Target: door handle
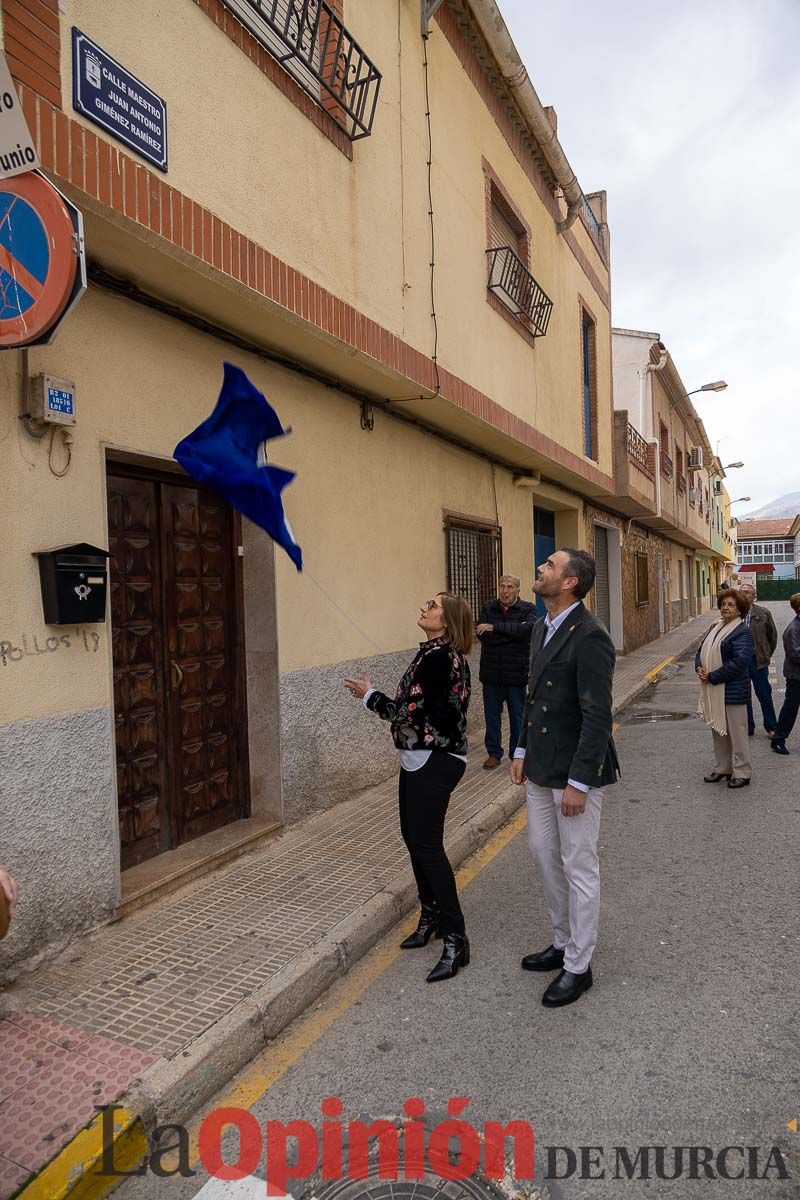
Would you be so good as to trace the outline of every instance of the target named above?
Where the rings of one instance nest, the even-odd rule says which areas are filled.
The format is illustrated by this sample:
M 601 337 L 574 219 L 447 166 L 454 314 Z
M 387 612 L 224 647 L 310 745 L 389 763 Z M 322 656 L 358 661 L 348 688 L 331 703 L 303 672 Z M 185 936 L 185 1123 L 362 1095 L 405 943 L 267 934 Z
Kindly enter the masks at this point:
M 172 680 L 172 684 L 174 692 L 178 690 L 183 678 L 183 673 L 177 662 L 175 660 L 171 660 Z

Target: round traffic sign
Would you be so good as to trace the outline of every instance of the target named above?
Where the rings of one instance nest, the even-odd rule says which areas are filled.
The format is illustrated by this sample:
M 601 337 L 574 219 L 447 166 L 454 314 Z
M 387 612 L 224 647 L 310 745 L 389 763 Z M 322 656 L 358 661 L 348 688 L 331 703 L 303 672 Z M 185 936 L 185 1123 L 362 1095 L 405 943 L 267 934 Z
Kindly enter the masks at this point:
M 29 173 L 0 181 L 0 347 L 24 346 L 44 334 L 58 318 L 70 299 L 78 267 L 73 224 L 65 203 L 59 192 L 41 175 Z

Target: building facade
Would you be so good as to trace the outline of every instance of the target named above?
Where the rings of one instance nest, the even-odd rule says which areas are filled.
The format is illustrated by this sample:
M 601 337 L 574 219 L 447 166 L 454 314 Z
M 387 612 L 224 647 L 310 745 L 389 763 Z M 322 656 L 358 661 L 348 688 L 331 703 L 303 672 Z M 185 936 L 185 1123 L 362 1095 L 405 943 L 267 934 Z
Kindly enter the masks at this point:
M 737 557 L 737 521 L 731 514 L 731 499 L 725 483 L 725 470 L 717 456 L 712 459 L 709 471 L 711 502 L 711 541 L 714 589 L 718 590 L 723 584 L 729 584 L 736 569 Z
M 80 933 L 146 900 L 169 879 L 188 879 L 305 815 L 391 774 L 397 762 L 388 738 L 346 694 L 342 677 L 366 671 L 379 686 L 392 688 L 416 647 L 418 605 L 446 586 L 465 594 L 476 608 L 493 593 L 501 570 L 532 580 L 535 562 L 558 543 L 589 546 L 606 565 L 596 601 L 622 650 L 622 592 L 631 587 L 617 494 L 611 372 L 609 241 L 604 194 L 583 195 L 558 140 L 556 116 L 520 78 L 514 45 L 485 0 L 447 0 L 421 38 L 418 7 L 362 0 L 315 4 L 311 25 L 243 0 L 70 0 L 18 0 L 2 12 L 2 42 L 45 173 L 84 213 L 90 288 L 51 345 L 5 352 L 0 359 L 5 563 L 0 584 L 0 732 L 4 823 L 0 854 L 20 878 L 27 901 L 0 952 L 0 978 L 10 976 Z M 307 567 L 300 575 L 265 535 L 176 468 L 173 447 L 213 409 L 226 359 L 243 368 L 294 432 L 269 454 L 297 476 L 284 498 Z M 35 552 L 82 544 L 110 552 L 109 605 L 104 622 L 65 626 L 45 623 Z M 28 436 L 29 382 L 45 374 L 74 383 L 77 422 L 67 435 Z M 106 90 L 90 105 L 78 101 L 83 85 Z M 145 91 L 163 100 L 165 122 L 144 99 Z
M 737 570 L 743 576 L 755 574 L 765 578 L 786 579 L 800 578 L 800 514 L 794 517 L 769 520 L 742 520 L 738 522 Z
M 628 518 L 623 557 L 627 559 L 626 578 L 634 581 L 632 602 L 625 607 L 625 649 L 631 650 L 692 617 L 711 610 L 716 589 L 713 535 L 714 487 L 710 472 L 713 454 L 709 439 L 672 358 L 657 333 L 615 328 L 612 332 L 614 393 L 617 453 L 615 462 L 618 504 Z

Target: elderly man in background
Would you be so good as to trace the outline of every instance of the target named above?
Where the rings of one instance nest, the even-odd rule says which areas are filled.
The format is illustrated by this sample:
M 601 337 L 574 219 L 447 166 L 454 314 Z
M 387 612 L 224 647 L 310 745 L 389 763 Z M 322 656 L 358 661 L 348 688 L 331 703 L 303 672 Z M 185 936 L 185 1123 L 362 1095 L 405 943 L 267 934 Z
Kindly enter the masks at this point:
M 481 609 L 476 631 L 481 643 L 480 672 L 479 677 L 482 684 L 486 727 L 485 744 L 487 757 L 483 765 L 485 770 L 495 769 L 502 762 L 501 724 L 504 705 L 508 708 L 510 730 L 508 754 L 512 760 L 522 727 L 529 662 L 531 633 L 536 619 L 535 605 L 519 599 L 520 580 L 508 574 L 500 578 L 498 598 L 490 600 Z
M 784 658 L 783 671 L 786 681 L 785 699 L 772 740 L 772 750 L 781 755 L 790 754 L 785 743 L 793 728 L 800 708 L 800 593 L 795 593 L 790 599 L 790 605 L 795 615 L 793 619 L 784 630 L 783 635 Z
M 764 725 L 767 734 L 771 738 L 777 725 L 777 721 L 769 678 L 769 666 L 777 645 L 778 635 L 774 620 L 769 610 L 756 603 L 756 589 L 751 583 L 742 583 L 739 589 L 752 606 L 744 621 L 745 626 L 749 627 L 754 645 L 754 652 L 749 671 L 752 685 L 761 707 Z M 747 706 L 748 734 L 753 737 L 755 731 L 755 721 L 751 696 Z

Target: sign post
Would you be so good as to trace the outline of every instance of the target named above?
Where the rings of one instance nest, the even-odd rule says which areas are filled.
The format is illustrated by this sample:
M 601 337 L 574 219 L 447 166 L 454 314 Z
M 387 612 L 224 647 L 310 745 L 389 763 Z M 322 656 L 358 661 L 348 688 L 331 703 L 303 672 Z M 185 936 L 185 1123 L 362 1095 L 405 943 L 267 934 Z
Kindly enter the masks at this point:
M 39 160 L 35 145 L 28 129 L 4 53 L 0 52 L 0 179 L 6 179 L 32 170 L 39 167 Z

